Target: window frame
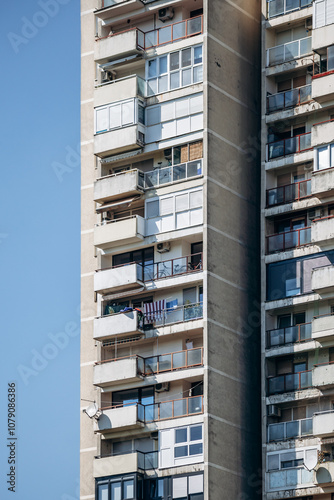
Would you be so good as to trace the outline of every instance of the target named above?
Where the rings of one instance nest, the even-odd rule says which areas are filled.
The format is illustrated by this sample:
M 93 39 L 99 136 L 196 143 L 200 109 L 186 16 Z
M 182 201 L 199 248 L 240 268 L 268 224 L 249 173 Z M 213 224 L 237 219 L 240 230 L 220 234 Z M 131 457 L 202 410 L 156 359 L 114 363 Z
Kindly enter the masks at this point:
M 145 126 L 145 105 L 144 101 L 136 97 L 132 98 L 126 99 L 114 102 L 94 108 L 94 134 L 98 135 L 112 131 L 140 124 Z M 97 114 L 105 109 L 107 113 L 107 129 L 97 130 Z M 120 125 L 111 126 L 110 115 L 112 108 L 117 108 L 115 107 L 120 106 L 121 110 L 120 117 Z M 133 120 L 130 122 L 126 122 L 123 118 L 123 107 L 130 103 L 134 104 L 133 105 L 132 110 L 133 116 Z M 139 111 L 139 107 L 143 110 L 141 114 Z M 144 119 L 140 120 L 141 116 Z

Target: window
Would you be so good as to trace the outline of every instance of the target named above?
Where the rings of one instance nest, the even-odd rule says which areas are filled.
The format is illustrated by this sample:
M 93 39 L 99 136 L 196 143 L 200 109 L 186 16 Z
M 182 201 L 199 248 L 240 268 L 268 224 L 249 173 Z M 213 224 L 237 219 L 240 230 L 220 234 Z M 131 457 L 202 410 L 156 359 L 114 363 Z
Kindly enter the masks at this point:
M 175 438 L 174 457 L 177 458 L 196 455 L 199 455 L 203 453 L 202 432 L 202 425 L 196 425 L 198 426 L 187 427 L 179 429 L 175 429 Z
M 305 459 L 313 455 L 317 455 L 317 448 L 308 448 L 306 449 L 301 449 L 290 451 L 285 451 L 273 453 L 267 455 L 267 470 L 270 471 L 292 468 L 303 467 Z
M 194 463 L 199 463 L 203 461 L 203 424 L 195 424 L 188 426 L 180 427 L 172 429 L 164 429 L 159 432 L 160 456 L 159 467 L 162 468 L 174 467 L 180 465 L 186 465 Z M 201 396 L 190 398 L 189 402 L 197 400 L 197 404 L 201 404 L 199 402 Z M 192 410 L 190 407 L 189 409 L 190 413 Z
M 100 107 L 95 109 L 95 133 L 97 134 L 109 131 L 115 129 L 132 125 L 138 122 L 143 124 L 145 123 L 144 108 L 143 104 L 138 99 L 134 98 Z
M 112 259 L 113 267 L 120 266 L 136 262 L 143 265 L 153 264 L 154 254 L 154 247 L 150 247 L 142 250 L 138 250 L 124 253 L 118 255 L 114 255 Z
M 122 391 L 114 392 L 112 395 L 112 405 L 128 406 L 132 406 L 138 403 L 145 405 L 150 405 L 154 403 L 154 387 L 143 387 L 145 388 L 133 389 Z
M 147 61 L 146 73 L 148 82 L 147 85 L 147 94 L 148 96 L 182 87 L 203 81 L 203 66 L 202 45 L 186 48 L 182 50 L 170 53 L 154 59 Z
M 145 500 L 177 500 L 175 499 L 184 500 L 204 500 L 203 491 L 203 473 L 194 473 L 189 475 L 183 475 L 169 476 L 162 478 L 149 478 L 145 480 L 145 489 L 144 496 Z
M 137 498 L 136 491 L 136 478 L 132 476 L 125 477 L 116 477 L 101 481 L 97 481 L 96 486 L 96 496 L 97 500 L 131 500 Z
M 331 168 L 334 166 L 334 143 L 316 148 L 315 149 L 315 170 L 320 170 L 324 169 Z
M 315 0 L 314 5 L 314 11 L 313 28 L 318 28 L 334 23 L 334 11 L 333 4 L 332 0 Z

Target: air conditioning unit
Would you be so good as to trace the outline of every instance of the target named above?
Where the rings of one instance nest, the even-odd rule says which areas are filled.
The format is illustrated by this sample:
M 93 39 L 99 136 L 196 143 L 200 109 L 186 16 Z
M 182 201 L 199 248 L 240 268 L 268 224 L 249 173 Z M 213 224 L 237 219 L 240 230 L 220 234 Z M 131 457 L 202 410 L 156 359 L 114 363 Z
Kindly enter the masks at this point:
M 275 405 L 268 405 L 268 416 L 273 417 L 280 417 L 281 415 L 281 409 Z
M 163 243 L 158 243 L 157 246 L 157 252 L 161 253 L 165 253 L 170 251 L 170 244 L 169 242 L 165 242 Z
M 308 18 L 305 21 L 305 26 L 306 30 L 311 30 L 313 26 L 312 21 L 312 17 Z
M 103 71 L 101 76 L 102 82 L 112 81 L 113 77 L 112 73 L 109 71 Z
M 313 219 L 322 217 L 324 214 L 324 212 L 322 208 L 318 208 L 316 209 L 312 209 L 308 212 L 308 216 L 310 220 L 314 220 Z
M 160 21 L 165 22 L 165 21 L 173 19 L 174 15 L 174 11 L 172 8 L 168 7 L 160 9 L 159 9 L 158 13 L 158 17 Z
M 155 392 L 157 392 L 157 393 L 169 391 L 169 382 L 165 382 L 165 383 L 156 384 L 155 387 Z
M 164 150 L 164 155 L 165 159 L 170 160 L 172 159 L 172 148 L 169 148 Z

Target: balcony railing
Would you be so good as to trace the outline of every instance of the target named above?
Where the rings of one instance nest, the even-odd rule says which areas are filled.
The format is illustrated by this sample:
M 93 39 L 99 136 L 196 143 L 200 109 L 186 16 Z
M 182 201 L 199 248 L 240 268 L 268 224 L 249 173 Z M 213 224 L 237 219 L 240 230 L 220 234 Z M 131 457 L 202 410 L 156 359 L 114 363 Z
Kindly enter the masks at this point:
M 311 227 L 306 227 L 304 228 L 298 229 L 291 231 L 267 236 L 267 250 L 268 254 L 295 248 L 311 243 Z
M 273 66 L 297 59 L 312 53 L 312 37 L 311 36 L 283 44 L 267 49 L 267 66 Z
M 123 405 L 111 405 L 102 401 L 101 411 L 112 409 L 123 408 L 127 406 L 137 406 L 137 420 L 146 423 L 163 420 L 183 417 L 203 413 L 203 395 L 195 396 L 159 402 L 147 405 L 143 405 L 140 403 L 131 403 Z
M 202 175 L 202 159 L 196 160 L 181 164 L 162 168 L 147 172 L 144 173 L 144 187 L 147 188 L 158 187 L 168 183 L 172 183 L 177 182 L 198 176 Z
M 150 314 L 144 315 L 144 326 L 146 329 L 150 327 L 157 327 L 164 326 L 176 323 L 189 321 L 203 318 L 203 303 L 193 303 L 195 304 L 184 305 L 167 309 Z
M 311 179 L 301 181 L 286 185 L 268 189 L 267 192 L 267 207 L 285 204 L 300 200 L 307 197 L 311 196 Z
M 294 11 L 299 10 L 312 5 L 312 0 L 268 0 L 268 18 L 270 18 L 286 14 Z
M 269 395 L 279 394 L 289 392 L 305 389 L 312 387 L 312 370 L 295 373 L 287 374 L 274 377 L 268 379 L 268 391 Z
M 303 342 L 312 339 L 312 324 L 310 321 L 309 323 L 305 323 L 277 329 L 267 331 L 267 346 L 268 348 L 280 346 L 288 344 Z
M 267 144 L 267 153 L 268 161 L 279 157 L 283 157 L 292 154 L 298 153 L 312 149 L 311 144 L 311 132 L 302 134 L 272 142 Z
M 144 452 L 136 450 L 136 451 L 123 452 L 117 453 L 102 454 L 93 458 L 98 459 L 102 459 L 110 457 L 114 457 L 128 455 L 135 453 L 137 454 L 137 463 L 138 469 L 145 470 L 143 471 L 157 469 L 158 467 L 158 457 L 159 451 Z
M 312 86 L 311 84 L 299 88 L 293 89 L 287 91 L 274 94 L 267 97 L 267 109 L 268 113 L 271 113 L 290 108 L 295 107 L 308 102 L 311 101 Z
M 192 367 L 201 366 L 203 365 L 203 348 L 201 347 L 171 353 L 158 355 L 145 358 L 138 355 L 109 359 L 95 363 L 98 365 L 111 362 L 115 362 L 127 359 L 136 358 L 137 362 L 137 373 L 146 376 L 168 372 Z
M 313 431 L 313 418 L 307 418 L 305 419 L 297 420 L 279 423 L 269 424 L 268 427 L 268 442 L 277 441 L 281 441 L 301 437 L 307 435 L 312 435 Z
M 167 25 L 157 29 L 144 32 L 138 28 L 132 28 L 123 31 L 110 34 L 106 37 L 103 37 L 96 39 L 97 42 L 104 39 L 117 36 L 126 32 L 136 30 L 136 44 L 139 49 L 145 50 L 167 44 L 203 33 L 203 15 L 195 17 Z
M 145 282 L 167 278 L 195 272 L 202 271 L 202 259 L 203 261 L 202 253 L 198 253 L 156 263 L 143 265 L 141 266 L 141 279 Z

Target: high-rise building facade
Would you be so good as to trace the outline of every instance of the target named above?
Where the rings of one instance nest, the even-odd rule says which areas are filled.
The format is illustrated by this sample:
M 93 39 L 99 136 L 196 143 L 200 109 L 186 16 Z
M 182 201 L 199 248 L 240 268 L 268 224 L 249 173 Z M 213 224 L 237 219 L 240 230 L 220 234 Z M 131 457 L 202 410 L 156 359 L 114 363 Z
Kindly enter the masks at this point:
M 265 470 L 264 497 L 269 500 L 285 498 L 302 498 L 306 500 L 330 500 L 334 498 L 334 285 L 334 155 L 334 0 L 263 0 L 262 5 L 263 22 L 262 65 L 262 135 L 263 139 L 262 160 L 262 232 L 263 350 L 263 466 Z
M 112 500 L 244 500 L 261 498 L 261 466 L 260 231 L 261 35 L 260 1 L 251 0 L 82 0 L 82 85 L 81 96 L 82 122 L 82 306 L 81 389 L 82 409 L 81 418 L 81 499 Z

